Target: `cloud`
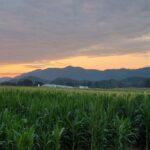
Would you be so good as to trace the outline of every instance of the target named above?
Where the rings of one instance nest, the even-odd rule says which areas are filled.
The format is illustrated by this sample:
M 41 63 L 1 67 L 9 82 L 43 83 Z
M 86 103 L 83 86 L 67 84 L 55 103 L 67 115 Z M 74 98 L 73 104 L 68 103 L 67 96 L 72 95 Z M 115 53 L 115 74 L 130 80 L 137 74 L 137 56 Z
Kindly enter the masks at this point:
M 0 73 L 1 76 L 4 77 L 11 77 L 16 76 L 20 73 Z
M 143 35 L 143 36 L 135 38 L 134 40 L 136 41 L 143 42 L 150 42 L 150 35 Z
M 148 19 L 150 14 L 150 1 L 144 0 L 106 0 L 41 0 L 1 0 L 0 3 L 0 63 L 24 63 L 42 60 L 53 60 L 71 57 L 74 56 L 99 56 L 116 55 L 134 53 L 146 53 L 150 51 L 150 43 L 149 45 L 150 37 L 150 20 Z

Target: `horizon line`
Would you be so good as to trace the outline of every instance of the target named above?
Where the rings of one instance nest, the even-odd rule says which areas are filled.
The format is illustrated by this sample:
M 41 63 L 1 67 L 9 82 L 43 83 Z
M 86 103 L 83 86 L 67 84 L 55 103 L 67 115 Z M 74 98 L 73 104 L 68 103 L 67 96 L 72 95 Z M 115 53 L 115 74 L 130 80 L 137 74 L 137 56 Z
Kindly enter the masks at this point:
M 37 70 L 41 71 L 49 69 L 61 69 L 70 68 L 68 67 L 73 68 L 79 68 L 87 70 L 91 70 L 102 71 L 117 70 L 139 70 L 145 68 L 150 68 L 150 66 L 146 66 L 137 68 L 124 68 L 126 67 L 118 68 L 113 68 L 103 69 L 105 70 L 100 69 L 88 68 L 80 66 L 68 65 L 69 66 L 61 67 L 50 67 L 38 69 L 33 69 L 33 70 L 21 73 L 0 73 L 3 74 L 8 74 L 0 77 L 1 78 L 16 78 L 17 76 L 21 76 L 21 75 L 36 71 L 39 71 Z

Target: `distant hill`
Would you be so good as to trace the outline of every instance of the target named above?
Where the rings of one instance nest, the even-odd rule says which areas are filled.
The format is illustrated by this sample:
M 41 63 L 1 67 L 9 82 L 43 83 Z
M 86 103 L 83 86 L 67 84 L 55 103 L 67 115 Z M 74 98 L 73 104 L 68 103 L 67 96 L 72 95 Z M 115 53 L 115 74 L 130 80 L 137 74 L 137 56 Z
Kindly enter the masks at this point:
M 81 85 L 86 86 L 88 86 L 92 88 L 100 88 L 131 87 L 149 87 L 150 81 L 150 67 L 143 68 L 139 69 L 115 69 L 102 71 L 89 69 L 85 69 L 78 67 L 73 67 L 69 66 L 65 68 L 50 68 L 42 70 L 37 70 L 23 74 L 12 79 L 13 78 L 2 78 L 0 79 L 0 83 L 4 85 L 11 85 L 32 86 L 36 86 L 39 84 L 41 85 L 46 83 L 50 83 L 55 84 L 72 86 L 76 87 Z
M 29 80 L 33 82 L 33 83 L 36 82 L 40 82 L 44 84 L 45 83 L 50 83 L 50 81 L 42 79 L 37 77 L 31 76 L 24 76 L 20 78 L 16 78 L 9 80 L 9 82 L 16 83 L 26 80 Z
M 102 71 L 90 69 L 84 69 L 80 67 L 75 67 L 69 66 L 65 68 L 50 68 L 42 70 L 37 70 L 23 74 L 15 78 L 18 79 L 25 77 L 35 77 L 39 78 L 43 80 L 52 81 L 57 78 L 68 78 L 70 79 L 83 81 L 84 80 L 94 81 L 98 81 L 114 79 L 123 79 L 131 77 L 140 77 L 149 78 L 150 76 L 150 67 L 143 68 L 139 69 L 115 69 Z
M 0 83 L 8 81 L 9 81 L 13 78 L 9 78 L 5 77 L 4 78 L 0 78 Z
M 83 86 L 87 86 L 91 88 L 116 88 L 133 87 L 140 87 L 138 88 L 146 87 L 150 87 L 150 78 L 138 77 L 131 77 L 123 79 L 116 80 L 118 79 L 113 79 L 98 81 L 89 81 L 85 80 L 83 81 L 75 80 L 64 78 L 58 78 L 52 81 L 51 83 L 53 84 L 64 85 L 76 87 Z
M 18 79 L 12 79 L 8 81 L 1 82 L 0 84 L 2 85 L 6 85 L 21 86 L 35 86 L 42 85 L 46 83 L 49 83 L 49 81 L 43 80 L 39 78 L 31 76 L 27 77 L 23 77 Z
M 50 82 L 50 81 L 43 80 L 39 78 L 35 77 L 31 76 L 33 77 L 25 77 L 18 79 L 14 79 L 6 82 L 2 82 L 1 85 L 6 85 L 23 86 L 36 86 L 45 84 L 49 83 L 50 84 L 62 85 L 75 87 L 84 86 L 88 86 L 90 88 L 125 88 L 132 87 L 141 88 L 150 87 L 150 78 L 138 77 L 131 77 L 123 79 L 113 79 L 97 81 L 82 80 L 75 80 L 67 78 L 57 78 Z

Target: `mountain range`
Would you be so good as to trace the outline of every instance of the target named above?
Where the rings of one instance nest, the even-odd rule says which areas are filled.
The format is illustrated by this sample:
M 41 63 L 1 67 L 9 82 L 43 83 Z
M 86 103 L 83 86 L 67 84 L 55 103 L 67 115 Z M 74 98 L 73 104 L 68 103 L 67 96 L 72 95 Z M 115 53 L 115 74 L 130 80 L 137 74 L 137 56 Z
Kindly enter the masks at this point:
M 57 78 L 67 78 L 77 80 L 83 81 L 81 80 L 97 81 L 113 79 L 122 79 L 130 77 L 142 77 L 149 78 L 150 76 L 150 67 L 148 67 L 137 69 L 114 69 L 101 71 L 99 70 L 89 69 L 85 69 L 80 67 L 76 67 L 68 66 L 69 67 L 61 68 L 50 68 L 42 70 L 37 70 L 23 74 L 15 78 L 18 79 L 25 77 L 33 76 L 41 79 L 44 80 L 52 81 Z
M 12 79 L 10 78 L 1 78 L 0 80 L 0 84 L 1 82 L 10 81 L 14 81 L 23 79 L 28 77 L 37 78 L 38 81 L 51 82 L 56 79 L 59 78 L 65 78 L 82 81 L 98 81 L 114 79 L 118 80 L 128 78 L 135 77 L 139 77 L 150 78 L 150 67 L 148 67 L 137 69 L 113 69 L 101 71 L 99 70 L 89 69 L 85 69 L 80 67 L 76 67 L 68 66 L 69 67 L 61 68 L 48 68 L 43 70 L 39 69 L 34 71 L 22 74 Z
M 4 78 L 0 78 L 0 83 L 9 81 L 13 78 L 9 78 L 5 77 Z

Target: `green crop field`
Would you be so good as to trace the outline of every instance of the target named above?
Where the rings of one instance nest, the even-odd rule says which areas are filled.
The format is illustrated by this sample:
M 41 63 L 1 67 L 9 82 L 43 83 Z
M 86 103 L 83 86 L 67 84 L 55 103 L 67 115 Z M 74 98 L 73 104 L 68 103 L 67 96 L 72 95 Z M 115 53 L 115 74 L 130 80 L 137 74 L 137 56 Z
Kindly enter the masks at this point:
M 10 87 L 0 87 L 0 150 L 148 150 L 150 145 L 150 90 L 143 89 L 139 90 L 129 89 L 119 90 L 96 90 L 60 89 L 50 89 Z

